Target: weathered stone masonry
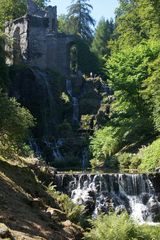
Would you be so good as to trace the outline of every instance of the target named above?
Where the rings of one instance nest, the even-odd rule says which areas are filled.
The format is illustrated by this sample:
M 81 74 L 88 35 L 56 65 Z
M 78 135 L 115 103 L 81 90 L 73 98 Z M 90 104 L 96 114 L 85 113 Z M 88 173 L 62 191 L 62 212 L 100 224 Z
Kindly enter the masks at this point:
M 6 45 L 6 50 L 10 53 L 6 63 L 10 65 L 15 64 L 26 64 L 30 66 L 35 66 L 44 69 L 49 68 L 58 71 L 64 75 L 68 75 L 70 70 L 70 48 L 74 43 L 75 40 L 73 36 L 58 32 L 57 27 L 57 7 L 48 6 L 43 10 L 37 7 L 37 6 L 32 0 L 28 0 L 28 7 L 27 14 L 20 18 L 6 23 L 5 32 L 13 39 L 11 45 Z

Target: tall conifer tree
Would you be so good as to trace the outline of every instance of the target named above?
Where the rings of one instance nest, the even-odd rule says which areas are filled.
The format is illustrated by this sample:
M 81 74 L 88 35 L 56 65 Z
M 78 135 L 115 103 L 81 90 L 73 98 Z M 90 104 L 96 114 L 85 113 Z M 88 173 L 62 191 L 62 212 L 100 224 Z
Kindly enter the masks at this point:
M 72 33 L 78 35 L 83 39 L 84 39 L 89 42 L 92 40 L 92 36 L 93 32 L 92 27 L 94 26 L 95 22 L 91 15 L 92 6 L 88 3 L 90 1 L 88 0 L 72 0 L 72 4 L 68 7 L 68 18 L 69 24 L 72 30 Z

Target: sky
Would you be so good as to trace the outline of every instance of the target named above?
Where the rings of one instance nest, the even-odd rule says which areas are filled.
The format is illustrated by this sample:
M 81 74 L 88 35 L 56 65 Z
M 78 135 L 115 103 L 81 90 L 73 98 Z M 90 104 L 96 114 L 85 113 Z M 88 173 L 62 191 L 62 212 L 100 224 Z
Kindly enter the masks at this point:
M 116 8 L 118 5 L 118 0 L 90 0 L 90 4 L 93 6 L 92 17 L 98 22 L 102 16 L 106 18 L 107 19 L 114 18 L 114 12 Z M 70 4 L 71 6 L 71 0 L 51 0 L 50 4 L 52 5 L 56 5 L 57 7 L 58 15 L 62 14 L 66 14 L 67 13 L 67 9 L 66 9 Z

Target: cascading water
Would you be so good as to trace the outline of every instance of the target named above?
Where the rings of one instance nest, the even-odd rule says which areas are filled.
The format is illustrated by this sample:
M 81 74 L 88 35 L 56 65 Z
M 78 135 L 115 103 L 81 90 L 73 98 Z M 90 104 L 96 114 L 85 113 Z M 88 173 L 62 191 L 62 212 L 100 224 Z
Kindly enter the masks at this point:
M 82 171 L 85 171 L 87 167 L 89 159 L 89 153 L 87 148 L 84 148 L 82 152 Z
M 125 210 L 130 214 L 133 219 L 141 223 L 148 222 L 148 223 L 159 222 L 160 220 L 160 194 L 155 187 L 155 179 L 160 180 L 160 174 L 155 177 L 154 175 L 150 176 L 143 174 L 99 174 L 95 175 L 91 174 L 83 174 L 71 175 L 63 174 L 57 176 L 57 189 L 66 193 L 71 197 L 74 203 L 79 204 L 84 204 L 88 213 L 92 214 L 93 217 L 102 212 L 107 213 L 114 210 L 118 214 Z
M 79 122 L 79 108 L 78 99 L 75 97 L 72 98 L 73 110 L 73 123 L 78 124 Z
M 55 141 L 55 142 L 53 150 L 53 156 L 54 156 L 56 160 L 63 161 L 64 159 L 64 158 L 62 154 L 59 149 L 61 145 L 62 144 L 58 141 Z
M 29 140 L 29 144 L 32 150 L 33 150 L 36 157 L 39 158 L 42 156 L 42 152 L 35 139 L 31 138 Z
M 36 107 L 36 109 L 41 108 L 44 110 L 40 111 L 39 112 L 37 118 L 38 120 L 40 117 L 42 126 L 41 127 L 42 135 L 50 135 L 54 124 L 55 124 L 54 115 L 55 115 L 54 113 L 55 105 L 54 107 L 55 102 L 54 97 L 52 85 L 52 77 L 46 72 L 40 70 L 40 69 L 32 67 L 31 69 L 34 74 L 38 89 L 36 89 L 40 91 L 40 93 L 39 97 L 43 96 L 43 97 L 40 101 L 41 105 L 39 106 L 35 105 Z
M 73 95 L 72 84 L 71 80 L 66 79 L 66 89 L 68 94 L 71 98 L 72 99 L 73 113 L 72 120 L 73 124 L 78 124 L 79 122 L 79 107 L 78 98 L 74 96 Z
M 49 84 L 49 79 L 48 75 L 44 72 L 43 72 L 36 68 L 32 68 L 32 70 L 34 73 L 34 74 L 41 84 L 43 84 L 43 86 L 45 86 L 47 94 L 48 100 L 48 102 L 50 113 L 52 113 L 53 109 L 52 103 L 54 102 L 53 96 L 53 92 L 51 91 L 50 82 Z
M 62 140 L 59 139 L 59 140 L 51 142 L 46 140 L 45 138 L 43 142 L 47 145 L 46 146 L 51 149 L 52 149 L 52 155 L 55 159 L 55 160 L 59 161 L 63 161 L 64 159 L 64 158 L 60 150 L 60 146 L 61 147 L 63 143 Z
M 72 97 L 72 84 L 71 80 L 67 79 L 66 80 L 66 89 L 69 96 Z

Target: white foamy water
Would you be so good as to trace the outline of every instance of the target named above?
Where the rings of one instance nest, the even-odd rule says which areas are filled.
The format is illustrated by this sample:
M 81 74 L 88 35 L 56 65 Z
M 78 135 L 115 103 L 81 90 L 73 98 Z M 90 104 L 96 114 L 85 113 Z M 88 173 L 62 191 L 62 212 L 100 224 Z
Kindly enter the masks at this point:
M 83 204 L 86 208 L 89 213 L 94 217 L 103 212 L 107 213 L 111 210 L 117 212 L 118 215 L 125 210 L 130 214 L 132 219 L 141 224 L 146 223 L 152 225 L 157 225 L 160 217 L 160 204 L 158 196 L 158 193 L 156 193 L 152 182 L 149 176 L 145 174 L 98 174 L 94 175 L 90 174 L 80 174 L 78 175 L 64 175 L 63 178 L 62 189 L 64 182 L 66 187 L 68 186 L 66 191 L 71 197 L 74 203 L 79 204 Z M 65 183 L 65 176 L 68 183 Z

